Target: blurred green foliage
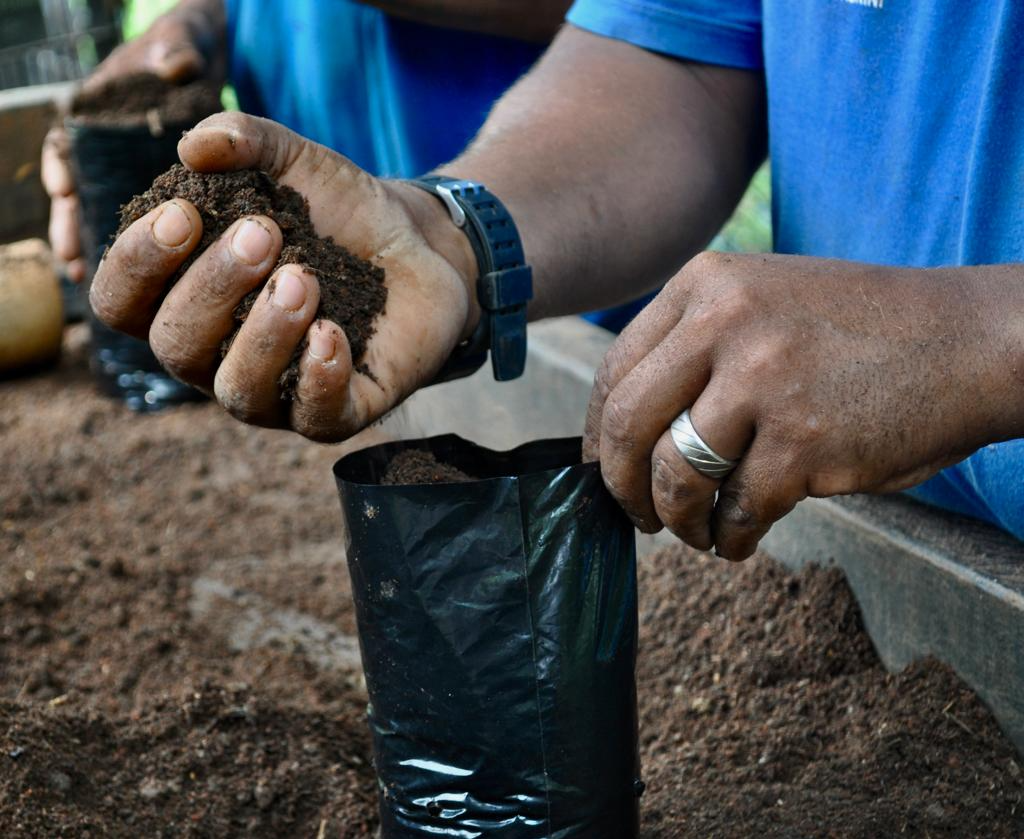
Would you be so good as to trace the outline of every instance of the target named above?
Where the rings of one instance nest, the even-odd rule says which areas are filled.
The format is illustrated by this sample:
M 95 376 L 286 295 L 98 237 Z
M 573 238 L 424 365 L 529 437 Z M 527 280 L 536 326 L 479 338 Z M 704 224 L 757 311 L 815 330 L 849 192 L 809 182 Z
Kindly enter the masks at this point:
M 124 17 L 123 32 L 125 40 L 129 40 L 137 36 L 146 30 L 156 18 L 177 4 L 178 0 L 126 0 Z
M 771 206 L 771 184 L 769 163 L 765 163 L 755 175 L 732 217 L 712 243 L 710 248 L 716 250 L 753 253 L 768 252 L 772 251 Z

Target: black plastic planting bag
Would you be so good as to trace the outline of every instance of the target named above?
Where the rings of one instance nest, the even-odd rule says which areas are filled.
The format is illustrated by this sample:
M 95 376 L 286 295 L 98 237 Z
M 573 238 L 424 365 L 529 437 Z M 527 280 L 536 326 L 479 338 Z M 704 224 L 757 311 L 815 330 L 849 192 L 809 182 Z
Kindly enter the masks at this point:
M 104 126 L 68 120 L 67 127 L 71 142 L 71 156 L 81 208 L 79 225 L 88 278 L 90 283 L 107 245 L 119 226 L 121 206 L 149 188 L 154 178 L 178 161 L 177 144 L 184 126 L 169 129 L 159 136 L 153 136 L 147 126 Z M 89 313 L 92 338 L 92 366 L 99 386 L 107 394 L 121 399 L 135 411 L 151 411 L 182 402 L 203 398 L 198 392 L 174 379 L 161 366 L 146 343 L 108 328 Z
M 346 524 L 348 556 L 368 690 L 384 839 L 404 837 L 500 837 L 504 839 L 628 839 L 637 835 L 639 780 L 635 678 L 637 628 L 634 528 L 604 488 L 597 464 L 581 464 L 580 439 L 539 441 L 502 454 L 449 435 L 427 440 L 387 444 L 348 455 L 334 466 Z M 386 486 L 378 485 L 392 456 L 407 448 L 423 449 L 480 480 L 447 484 Z

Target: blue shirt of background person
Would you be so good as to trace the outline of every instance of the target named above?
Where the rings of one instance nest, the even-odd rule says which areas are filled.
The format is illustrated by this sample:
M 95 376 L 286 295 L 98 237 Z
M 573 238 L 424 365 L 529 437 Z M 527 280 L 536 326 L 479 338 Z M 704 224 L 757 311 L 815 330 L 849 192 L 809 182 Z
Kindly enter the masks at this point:
M 367 170 L 383 176 L 408 177 L 420 176 L 458 155 L 481 127 L 494 101 L 531 67 L 544 47 L 507 38 L 433 27 L 393 18 L 374 8 L 343 0 L 227 0 L 229 71 L 242 111 L 272 118 L 313 140 L 341 152 Z M 593 321 L 614 331 L 622 328 L 642 306 L 638 303 L 587 316 Z
M 577 26 L 677 58 L 765 72 L 767 83 L 775 249 L 781 252 L 896 266 L 926 267 L 1024 262 L 1024 203 L 1021 196 L 1021 175 L 1024 171 L 1024 91 L 1019 72 L 1024 63 L 1024 3 L 965 3 L 954 0 L 921 0 L 913 3 L 885 0 L 577 0 L 567 18 Z M 993 522 L 1024 539 L 1024 439 L 988 446 L 912 491 L 921 500 Z

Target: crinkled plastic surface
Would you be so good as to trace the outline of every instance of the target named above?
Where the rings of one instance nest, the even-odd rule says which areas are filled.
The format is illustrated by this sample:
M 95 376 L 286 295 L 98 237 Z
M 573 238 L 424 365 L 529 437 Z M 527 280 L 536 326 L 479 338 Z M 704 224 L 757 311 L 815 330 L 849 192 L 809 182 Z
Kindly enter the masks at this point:
M 347 548 L 368 690 L 384 837 L 499 837 L 503 839 L 628 839 L 637 836 L 639 781 L 635 679 L 637 618 L 634 528 L 604 487 L 597 464 L 582 464 L 579 438 L 535 442 L 501 454 L 448 435 L 379 446 L 344 457 L 334 466 L 346 525 Z M 480 480 L 452 484 L 378 486 L 390 458 L 407 447 L 423 449 Z
M 87 275 L 90 281 L 112 236 L 120 224 L 120 208 L 134 196 L 148 189 L 154 178 L 178 161 L 177 146 L 182 130 L 169 129 L 159 137 L 152 136 L 148 127 L 98 126 L 69 121 L 67 127 L 71 142 L 71 157 L 80 203 L 80 227 L 83 255 L 87 264 Z M 177 381 L 164 370 L 145 342 L 112 330 L 97 320 L 89 311 L 92 340 L 92 367 L 101 390 L 108 395 L 118 398 L 134 411 L 149 412 L 171 405 L 204 398 L 199 392 Z

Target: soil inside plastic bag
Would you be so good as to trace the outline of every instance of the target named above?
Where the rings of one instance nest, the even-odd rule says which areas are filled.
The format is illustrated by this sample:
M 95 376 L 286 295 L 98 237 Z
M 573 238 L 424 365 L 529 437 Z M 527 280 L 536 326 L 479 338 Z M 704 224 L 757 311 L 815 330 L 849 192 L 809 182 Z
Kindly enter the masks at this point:
M 208 116 L 221 110 L 220 87 L 206 80 L 198 80 L 184 84 L 173 84 L 151 73 L 139 73 L 116 78 L 98 88 L 79 91 L 71 102 L 70 116 L 84 124 L 108 126 L 136 126 L 147 124 L 158 131 L 167 126 L 190 126 Z
M 346 533 L 345 542 L 370 705 L 368 716 L 381 792 L 381 835 L 387 839 L 473 836 L 516 839 L 626 839 L 637 836 L 639 780 L 635 675 L 637 620 L 634 528 L 604 486 L 597 463 L 581 463 L 581 438 L 543 439 L 499 452 L 450 434 L 371 447 L 342 457 L 334 467 Z M 419 478 L 435 485 L 383 485 L 378 478 L 394 471 L 396 456 Z M 444 463 L 482 476 L 472 483 L 454 481 L 440 470 Z
M 374 331 L 374 321 L 384 310 L 387 297 L 384 268 L 356 256 L 329 237 L 318 236 L 310 219 L 308 202 L 298 191 L 276 182 L 264 173 L 252 170 L 211 174 L 195 173 L 178 164 L 156 179 L 150 189 L 123 207 L 118 235 L 132 223 L 159 205 L 174 198 L 184 198 L 196 206 L 201 215 L 204 228 L 201 243 L 171 279 L 170 284 L 176 282 L 204 250 L 216 240 L 239 218 L 250 215 L 265 215 L 274 220 L 282 230 L 284 244 L 278 264 L 301 264 L 316 274 L 320 282 L 320 298 L 317 317 L 332 321 L 342 328 L 349 340 L 354 368 L 365 374 L 372 374 L 363 362 L 368 342 Z M 290 399 L 294 396 L 303 344 L 299 348 L 280 380 L 282 398 Z M 235 311 L 236 333 L 263 289 L 259 287 L 245 297 Z M 226 353 L 230 346 L 230 337 L 221 349 Z
M 439 461 L 431 452 L 415 449 L 409 449 L 395 455 L 388 464 L 386 471 L 380 482 L 383 485 L 462 483 L 474 480 L 474 478 L 456 467 Z
M 70 116 L 64 122 L 68 144 L 59 143 L 57 151 L 66 154 L 74 172 L 79 201 L 79 232 L 88 275 L 79 292 L 83 310 L 89 282 L 117 228 L 121 206 L 149 185 L 155 177 L 177 161 L 177 145 L 181 132 L 221 109 L 219 87 L 203 80 L 177 86 L 148 73 L 117 78 L 100 87 L 79 92 L 72 103 Z M 161 366 L 146 342 L 111 330 L 86 312 L 92 328 L 94 369 L 98 385 L 110 396 L 122 400 L 138 412 L 152 413 L 175 404 L 204 398 L 200 393 L 172 378 Z

